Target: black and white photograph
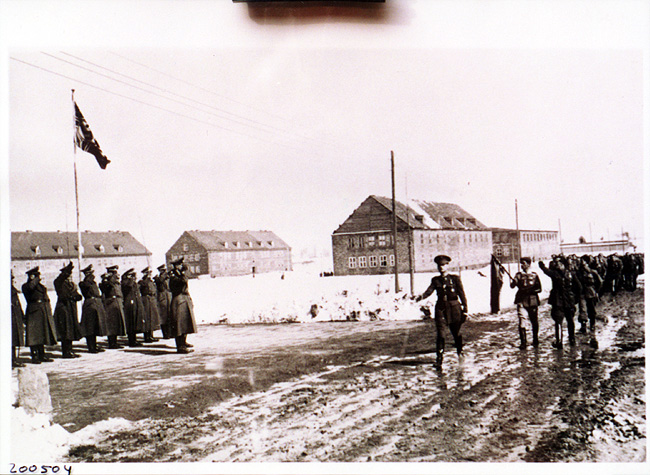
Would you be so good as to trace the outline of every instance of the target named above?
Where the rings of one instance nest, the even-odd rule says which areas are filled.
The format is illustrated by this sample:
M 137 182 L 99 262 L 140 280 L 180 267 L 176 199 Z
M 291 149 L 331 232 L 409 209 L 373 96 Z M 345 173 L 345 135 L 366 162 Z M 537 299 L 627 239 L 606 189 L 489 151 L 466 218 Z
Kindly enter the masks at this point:
M 0 0 L 2 143 L 0 207 L 1 295 L 0 473 L 119 474 L 162 473 L 544 473 L 548 471 L 647 474 L 645 241 L 649 167 L 650 3 L 646 0 L 271 1 L 219 0 Z

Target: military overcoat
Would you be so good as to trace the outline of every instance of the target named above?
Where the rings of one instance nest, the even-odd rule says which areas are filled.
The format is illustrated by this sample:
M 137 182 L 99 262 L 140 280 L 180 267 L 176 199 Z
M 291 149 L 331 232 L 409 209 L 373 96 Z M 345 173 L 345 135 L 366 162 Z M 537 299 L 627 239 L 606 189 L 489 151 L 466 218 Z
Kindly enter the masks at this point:
M 103 336 L 107 334 L 107 315 L 102 297 L 98 286 L 93 275 L 87 275 L 79 284 L 79 288 L 84 298 L 84 302 L 82 308 L 82 315 L 80 324 L 83 337 L 94 336 Z
M 68 278 L 70 274 L 62 273 L 54 280 L 54 285 L 57 296 L 57 301 L 54 312 L 54 319 L 58 335 L 61 340 L 69 340 L 74 341 L 79 340 L 82 336 L 78 318 L 77 302 L 83 299 L 79 293 L 76 285 Z
M 149 276 L 145 276 L 139 283 L 140 291 L 142 298 L 144 313 L 144 332 L 153 332 L 160 329 L 160 319 L 158 306 L 156 285 Z
M 19 296 L 19 292 L 12 284 L 11 289 L 12 321 L 12 346 L 17 347 L 24 346 L 25 342 L 24 335 L 24 314 Z
M 125 335 L 125 320 L 123 302 L 123 296 L 120 283 L 117 274 L 113 274 L 102 282 L 99 286 L 102 292 L 105 310 L 106 310 L 106 336 L 118 336 Z
M 39 282 L 32 280 L 23 284 L 22 289 L 27 305 L 25 310 L 26 346 L 49 345 L 55 345 L 57 341 L 57 335 L 50 302 L 46 287 Z
M 189 293 L 188 278 L 183 273 L 173 272 L 170 277 L 169 284 L 172 295 L 171 311 L 171 315 L 169 327 L 171 337 L 175 337 L 197 332 L 193 308 L 193 303 Z

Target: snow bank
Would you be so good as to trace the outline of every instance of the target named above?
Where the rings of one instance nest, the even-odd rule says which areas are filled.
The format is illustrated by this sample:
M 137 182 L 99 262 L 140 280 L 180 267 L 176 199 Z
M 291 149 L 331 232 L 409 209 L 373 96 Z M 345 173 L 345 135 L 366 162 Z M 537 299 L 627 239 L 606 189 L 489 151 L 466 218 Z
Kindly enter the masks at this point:
M 196 319 L 198 324 L 237 323 L 306 322 L 354 319 L 363 320 L 416 320 L 422 317 L 421 306 L 426 303 L 432 306 L 436 303 L 433 295 L 426 301 L 417 303 L 407 297 L 410 292 L 410 275 L 399 274 L 399 283 L 402 291 L 395 294 L 394 275 L 319 277 L 319 267 L 313 263 L 296 264 L 294 272 L 272 273 L 232 277 L 203 278 L 190 280 L 190 292 L 194 303 Z M 461 276 L 468 300 L 470 314 L 490 313 L 490 283 L 489 266 L 482 269 L 461 272 Z M 423 273 L 414 275 L 414 295 L 424 293 L 435 273 Z M 515 290 L 509 288 L 507 275 L 501 294 L 501 308 L 512 306 Z M 547 297 L 551 280 L 534 266 L 541 279 L 544 290 L 541 297 Z M 516 265 L 512 265 L 511 274 L 516 273 Z

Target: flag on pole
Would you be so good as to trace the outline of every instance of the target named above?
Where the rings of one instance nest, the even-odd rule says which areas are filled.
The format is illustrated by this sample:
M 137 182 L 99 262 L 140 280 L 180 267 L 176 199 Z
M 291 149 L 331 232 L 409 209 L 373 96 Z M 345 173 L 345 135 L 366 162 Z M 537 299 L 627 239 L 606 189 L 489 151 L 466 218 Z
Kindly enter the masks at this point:
M 75 145 L 94 156 L 102 169 L 106 169 L 107 164 L 111 162 L 103 153 L 89 126 L 75 101 L 75 122 L 76 128 L 75 139 Z

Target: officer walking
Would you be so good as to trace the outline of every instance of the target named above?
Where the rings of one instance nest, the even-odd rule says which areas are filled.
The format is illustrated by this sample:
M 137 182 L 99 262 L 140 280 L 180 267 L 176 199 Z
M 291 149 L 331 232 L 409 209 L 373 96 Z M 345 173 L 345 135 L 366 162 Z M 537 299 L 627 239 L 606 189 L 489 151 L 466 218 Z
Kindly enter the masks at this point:
M 32 363 L 39 364 L 42 362 L 52 362 L 53 360 L 46 355 L 44 345 L 55 345 L 57 341 L 57 336 L 50 303 L 46 288 L 41 282 L 41 276 L 38 266 L 27 271 L 28 279 L 22 286 L 22 291 L 27 303 L 25 312 L 26 332 L 26 345 L 30 347 Z
M 96 337 L 106 335 L 106 326 L 107 316 L 106 312 L 99 288 L 95 280 L 94 272 L 92 264 L 81 270 L 84 274 L 84 278 L 79 284 L 79 288 L 84 298 L 84 302 L 82 308 L 81 327 L 82 333 L 85 338 L 89 353 L 97 353 L 105 351 L 98 347 Z
M 12 270 L 11 273 L 11 299 L 12 311 L 11 315 L 12 329 L 12 368 L 19 367 L 24 367 L 23 363 L 19 361 L 18 355 L 20 347 L 24 346 L 24 314 L 19 297 L 19 291 L 15 288 L 14 275 Z
M 416 302 L 425 299 L 435 291 L 437 295 L 437 300 L 435 308 L 436 342 L 436 365 L 439 369 L 442 365 L 445 342 L 443 335 L 444 326 L 447 325 L 454 339 L 454 343 L 458 355 L 462 355 L 462 337 L 459 330 L 466 319 L 468 307 L 460 276 L 447 273 L 447 265 L 451 262 L 451 258 L 445 255 L 439 255 L 434 258 L 440 275 L 433 277 L 429 286 L 422 295 L 417 297 Z
M 534 271 L 529 272 L 532 260 L 528 257 L 522 257 L 520 260 L 522 271 L 518 272 L 510 283 L 511 288 L 518 288 L 516 293 L 514 302 L 517 306 L 518 326 L 520 338 L 520 349 L 525 349 L 527 344 L 526 331 L 524 324 L 524 320 L 521 309 L 525 309 L 532 328 L 533 345 L 536 349 L 539 345 L 538 334 L 539 330 L 538 315 L 539 298 L 538 294 L 542 289 L 540 278 Z
M 170 336 L 176 339 L 177 353 L 186 354 L 191 352 L 190 346 L 186 340 L 187 334 L 196 333 L 197 330 L 193 310 L 193 303 L 189 294 L 188 279 L 185 273 L 186 268 L 182 257 L 172 262 L 173 269 L 170 276 L 169 285 L 172 296 L 170 326 Z
M 62 358 L 69 359 L 81 356 L 73 352 L 73 341 L 79 341 L 82 336 L 78 318 L 77 302 L 83 299 L 72 279 L 73 262 L 68 262 L 70 263 L 60 270 L 60 274 L 54 279 L 54 287 L 57 294 L 57 301 L 54 312 L 54 319 L 59 337 L 61 342 L 62 354 Z

